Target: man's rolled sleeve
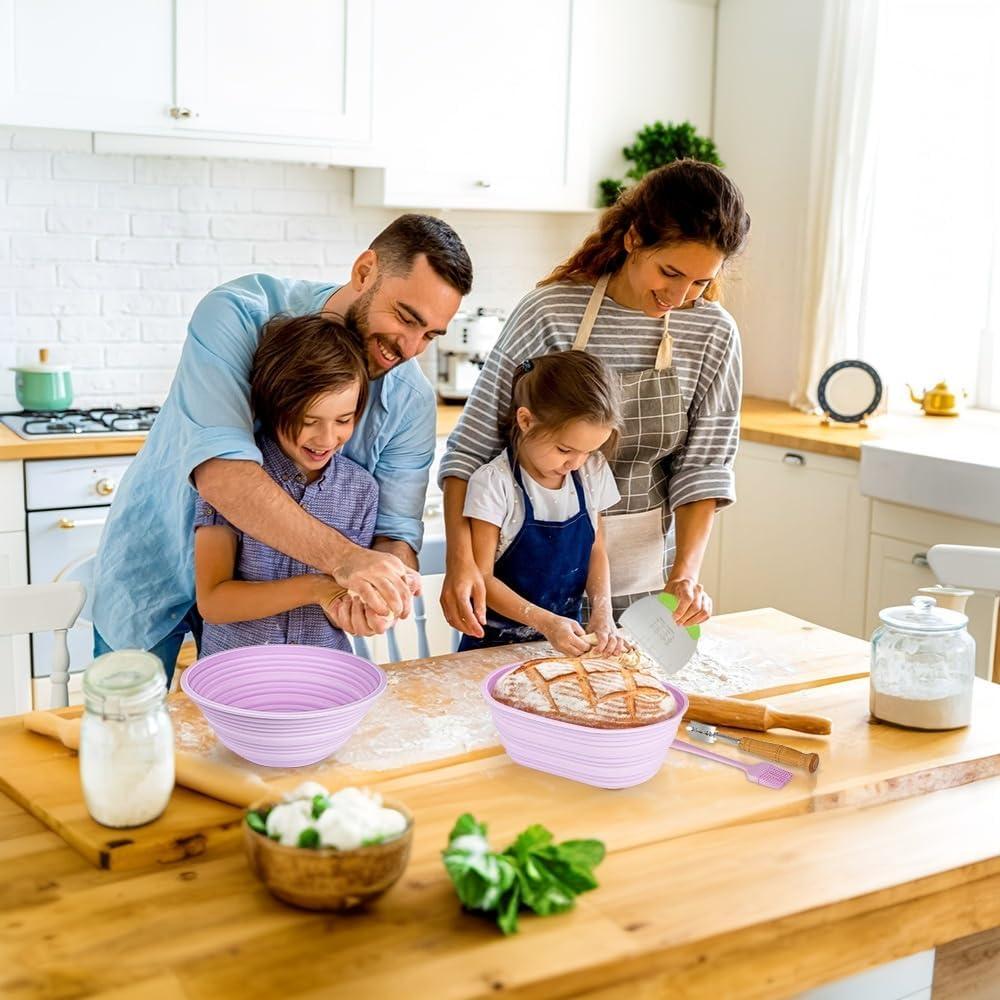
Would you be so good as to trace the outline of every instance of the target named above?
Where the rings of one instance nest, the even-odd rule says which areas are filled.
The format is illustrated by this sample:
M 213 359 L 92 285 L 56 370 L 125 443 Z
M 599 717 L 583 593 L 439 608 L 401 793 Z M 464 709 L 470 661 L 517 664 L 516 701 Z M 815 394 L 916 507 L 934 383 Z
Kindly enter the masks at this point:
M 262 456 L 254 440 L 250 401 L 249 374 L 259 335 L 256 325 L 237 297 L 220 288 L 204 298 L 195 309 L 171 392 L 177 405 L 180 427 L 179 451 L 184 472 L 189 479 L 199 465 L 213 458 L 245 460 L 261 464 Z

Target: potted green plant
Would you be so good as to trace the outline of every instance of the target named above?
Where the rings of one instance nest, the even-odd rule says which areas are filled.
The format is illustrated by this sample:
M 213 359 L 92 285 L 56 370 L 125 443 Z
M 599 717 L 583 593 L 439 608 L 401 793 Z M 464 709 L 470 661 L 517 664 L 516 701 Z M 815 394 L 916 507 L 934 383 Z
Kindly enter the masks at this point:
M 692 123 L 686 121 L 678 124 L 657 122 L 642 128 L 637 134 L 635 143 L 622 149 L 624 157 L 634 165 L 626 172 L 626 179 L 639 180 L 650 170 L 679 159 L 692 158 L 724 167 L 713 140 L 699 135 Z M 601 207 L 613 205 L 627 185 L 627 180 L 604 178 L 598 184 Z

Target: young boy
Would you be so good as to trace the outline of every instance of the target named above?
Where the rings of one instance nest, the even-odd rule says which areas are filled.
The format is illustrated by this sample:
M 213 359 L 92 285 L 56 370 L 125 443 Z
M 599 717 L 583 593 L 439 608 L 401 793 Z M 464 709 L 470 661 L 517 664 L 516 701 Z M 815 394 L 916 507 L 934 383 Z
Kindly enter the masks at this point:
M 265 470 L 295 503 L 364 548 L 371 545 L 378 506 L 378 486 L 369 472 L 337 453 L 350 437 L 366 403 L 368 381 L 364 346 L 360 337 L 328 316 L 277 317 L 266 324 L 251 369 L 251 407 L 260 427 L 257 437 Z M 205 622 L 200 652 L 202 656 L 236 647 L 259 644 L 306 644 L 351 651 L 348 637 L 331 623 L 322 609 L 343 592 L 331 577 L 323 575 L 233 526 L 199 497 L 195 517 L 195 567 L 197 606 Z

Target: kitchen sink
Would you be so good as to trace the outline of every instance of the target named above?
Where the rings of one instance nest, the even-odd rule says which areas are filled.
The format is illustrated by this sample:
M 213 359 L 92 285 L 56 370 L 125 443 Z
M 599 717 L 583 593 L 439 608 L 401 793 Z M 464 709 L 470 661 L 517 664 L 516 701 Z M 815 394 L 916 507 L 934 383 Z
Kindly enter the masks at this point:
M 896 440 L 867 442 L 861 445 L 860 490 L 863 495 L 886 501 L 1000 525 L 1000 432 L 997 428 L 981 425 L 962 426 L 960 433 L 907 437 Z

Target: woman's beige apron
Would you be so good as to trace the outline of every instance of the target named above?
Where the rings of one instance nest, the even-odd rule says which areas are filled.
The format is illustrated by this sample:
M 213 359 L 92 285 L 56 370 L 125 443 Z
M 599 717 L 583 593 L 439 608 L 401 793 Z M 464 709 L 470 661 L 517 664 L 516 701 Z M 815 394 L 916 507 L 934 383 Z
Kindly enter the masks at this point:
M 669 461 L 663 461 L 682 446 L 687 436 L 688 421 L 676 373 L 672 365 L 672 339 L 668 331 L 668 312 L 654 368 L 621 375 L 623 431 L 612 467 L 622 500 L 607 512 L 604 523 L 607 550 L 609 554 L 612 604 L 616 616 L 637 598 L 662 590 L 674 556 L 672 520 L 668 505 Z M 572 347 L 585 351 L 610 278 L 607 274 L 596 283 Z

